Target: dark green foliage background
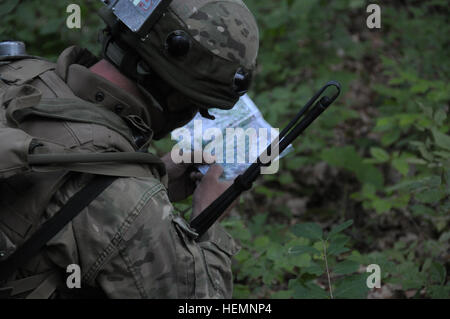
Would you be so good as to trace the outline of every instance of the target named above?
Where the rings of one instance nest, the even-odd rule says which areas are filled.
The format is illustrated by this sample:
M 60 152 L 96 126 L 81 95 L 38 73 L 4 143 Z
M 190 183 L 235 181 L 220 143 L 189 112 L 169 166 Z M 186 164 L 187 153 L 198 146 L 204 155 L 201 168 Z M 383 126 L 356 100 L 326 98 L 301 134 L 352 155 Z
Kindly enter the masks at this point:
M 450 98 L 449 5 L 447 0 L 419 1 L 380 1 L 382 9 L 382 30 L 369 30 L 366 26 L 368 1 L 360 0 L 246 0 L 259 22 L 261 37 L 259 64 L 251 95 L 270 123 L 278 127 L 284 126 L 315 91 L 330 79 L 342 82 L 344 92 L 339 101 L 295 143 L 295 151 L 282 161 L 280 174 L 262 178 L 254 190 L 243 197 L 239 206 L 225 225 L 243 247 L 234 264 L 236 298 L 331 298 L 436 298 L 448 298 L 450 294 L 449 278 L 450 144 L 448 111 Z M 26 42 L 29 53 L 55 59 L 65 47 L 74 44 L 86 47 L 98 54 L 97 33 L 102 24 L 94 11 L 101 6 L 100 1 L 30 1 L 2 0 L 0 4 L 0 40 L 17 39 Z M 65 28 L 66 8 L 69 3 L 78 3 L 82 9 L 82 30 Z M 376 263 L 381 266 L 382 289 L 367 290 L 365 266 Z M 152 149 L 161 153 L 170 149 L 172 141 L 156 142 Z M 190 206 L 188 201 L 175 206 L 182 212 Z

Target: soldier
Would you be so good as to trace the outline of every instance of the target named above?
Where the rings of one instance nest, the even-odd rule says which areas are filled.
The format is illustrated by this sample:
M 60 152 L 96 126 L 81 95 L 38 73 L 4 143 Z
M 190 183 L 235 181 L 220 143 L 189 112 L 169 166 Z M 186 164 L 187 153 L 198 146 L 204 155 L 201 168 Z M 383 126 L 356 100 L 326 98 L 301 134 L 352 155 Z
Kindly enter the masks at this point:
M 253 16 L 241 0 L 174 0 L 146 37 L 139 37 L 117 20 L 108 8 L 100 12 L 108 27 L 102 33 L 103 59 L 99 59 L 86 50 L 75 46 L 65 49 L 54 64 L 37 57 L 26 56 L 2 57 L 0 63 L 0 124 L 0 135 L 9 138 L 1 141 L 0 150 L 6 149 L 5 141 L 16 142 L 15 150 L 27 148 L 29 154 L 66 154 L 145 152 L 151 140 L 162 138 L 174 129 L 190 121 L 197 112 L 210 118 L 207 109 L 212 107 L 230 109 L 247 90 L 258 52 L 258 30 Z M 168 176 L 156 157 L 151 165 L 123 163 L 77 163 L 6 168 L 0 165 L 0 208 L 0 264 L 9 257 L 47 221 L 57 214 L 97 175 L 119 176 L 49 242 L 39 254 L 20 266 L 2 287 L 9 296 L 27 298 L 101 297 L 116 298 L 231 298 L 232 292 L 231 257 L 238 252 L 238 245 L 219 225 L 215 225 L 199 239 L 187 222 L 174 211 L 170 201 L 182 200 L 194 192 L 192 217 L 196 216 L 229 186 L 217 180 L 222 172 L 221 166 L 213 166 L 204 177 L 189 172 L 188 165 L 175 165 L 167 155 L 163 159 Z M 65 272 L 67 265 L 79 265 L 81 270 L 81 289 L 67 289 Z M 8 154 L 1 161 L 16 161 L 25 160 L 14 151 Z M 192 179 L 197 180 L 198 187 L 194 190 Z

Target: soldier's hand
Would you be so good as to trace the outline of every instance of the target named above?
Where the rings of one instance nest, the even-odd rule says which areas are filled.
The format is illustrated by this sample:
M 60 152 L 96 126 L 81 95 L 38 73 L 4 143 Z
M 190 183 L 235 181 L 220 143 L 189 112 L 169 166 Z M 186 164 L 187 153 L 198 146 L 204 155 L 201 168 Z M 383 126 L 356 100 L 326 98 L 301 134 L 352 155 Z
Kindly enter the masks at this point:
M 223 174 L 223 170 L 222 166 L 216 164 L 216 165 L 211 166 L 206 174 L 199 183 L 194 193 L 193 200 L 193 212 L 191 218 L 193 220 L 205 209 L 213 202 L 227 189 L 232 185 L 232 181 L 220 181 L 219 178 Z M 232 208 L 236 203 L 235 201 L 227 210 L 222 216 L 223 219 L 226 215 L 230 212 Z
M 168 174 L 169 182 L 168 195 L 171 202 L 178 202 L 183 200 L 192 195 L 198 182 L 203 178 L 203 174 L 196 170 L 194 166 L 194 158 L 202 158 L 202 163 L 209 163 L 214 162 L 214 158 L 205 158 L 206 155 L 202 154 L 200 155 L 193 152 L 188 155 L 191 159 L 190 163 L 185 163 L 175 164 L 172 159 L 170 153 L 166 154 L 162 159 L 165 165 Z

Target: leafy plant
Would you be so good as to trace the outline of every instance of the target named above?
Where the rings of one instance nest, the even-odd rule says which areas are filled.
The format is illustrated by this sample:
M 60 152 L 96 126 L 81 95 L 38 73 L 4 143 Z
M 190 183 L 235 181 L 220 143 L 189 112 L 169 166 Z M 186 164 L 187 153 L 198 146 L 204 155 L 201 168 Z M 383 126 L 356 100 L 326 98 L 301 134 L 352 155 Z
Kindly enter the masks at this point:
M 223 224 L 243 247 L 234 264 L 236 298 L 332 298 L 402 298 L 449 298 L 450 186 L 450 123 L 449 118 L 450 84 L 448 0 L 382 2 L 382 29 L 370 31 L 365 25 L 367 0 L 278 0 L 244 0 L 256 17 L 260 28 L 261 48 L 251 96 L 272 125 L 283 127 L 318 88 L 331 79 L 341 82 L 344 95 L 294 143 L 294 152 L 281 161 L 280 174 L 262 178 L 251 193 L 244 195 L 233 217 Z M 28 52 L 54 60 L 65 47 L 76 44 L 98 53 L 97 33 L 104 26 L 94 12 L 102 5 L 97 0 L 61 1 L 34 1 L 4 0 L 0 3 L 0 40 L 21 40 L 26 42 Z M 82 14 L 82 29 L 65 29 L 66 8 L 69 3 L 79 3 Z M 365 266 L 376 263 L 381 269 L 381 289 L 367 290 Z M 161 155 L 169 151 L 173 142 L 167 139 L 153 144 L 150 150 Z M 175 205 L 178 212 L 188 214 L 192 203 L 190 199 Z

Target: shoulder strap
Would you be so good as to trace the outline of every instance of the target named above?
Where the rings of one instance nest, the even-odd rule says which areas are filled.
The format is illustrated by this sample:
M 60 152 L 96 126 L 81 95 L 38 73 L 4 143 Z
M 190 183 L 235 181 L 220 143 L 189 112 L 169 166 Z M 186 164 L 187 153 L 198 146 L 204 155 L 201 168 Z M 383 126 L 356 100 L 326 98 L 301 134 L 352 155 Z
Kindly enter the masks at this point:
M 116 177 L 96 175 L 87 185 L 73 196 L 68 201 L 58 213 L 46 222 L 20 247 L 6 260 L 0 263 L 0 283 L 6 282 L 9 278 L 22 265 L 38 254 L 45 245 L 50 240 L 70 222 L 74 218 L 109 186 L 118 178 Z
M 55 167 L 63 168 L 72 171 L 101 175 L 130 177 L 146 176 L 144 175 L 122 174 L 120 167 L 114 167 L 108 171 L 100 166 L 95 166 L 93 171 L 89 169 L 89 164 L 113 163 L 116 164 L 131 164 L 136 163 L 154 166 L 158 173 L 160 178 L 164 177 L 167 173 L 165 165 L 159 157 L 151 153 L 139 152 L 112 152 L 108 153 L 61 153 L 39 154 L 32 154 L 28 155 L 28 164 L 34 166 L 35 171 L 38 165 L 51 165 Z
M 22 59 L 10 63 L 9 66 L 10 66 L 9 70 L 3 71 L 1 75 L 2 80 L 10 84 L 18 85 L 19 86 L 29 82 L 45 72 L 56 68 L 55 64 L 44 60 L 38 59 Z

